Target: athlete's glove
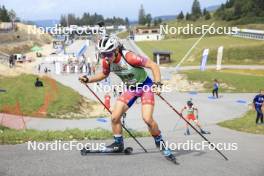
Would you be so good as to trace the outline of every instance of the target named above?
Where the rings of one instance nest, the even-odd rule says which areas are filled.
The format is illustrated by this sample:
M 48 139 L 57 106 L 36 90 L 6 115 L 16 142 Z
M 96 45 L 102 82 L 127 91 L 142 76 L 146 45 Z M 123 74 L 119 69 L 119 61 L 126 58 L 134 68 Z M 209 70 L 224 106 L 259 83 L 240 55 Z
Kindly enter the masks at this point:
M 162 94 L 161 93 L 163 84 L 160 82 L 155 82 L 153 83 L 154 87 L 154 92 L 158 95 Z
M 85 84 L 89 83 L 89 78 L 85 75 L 81 76 L 80 75 L 79 80 L 80 82 Z

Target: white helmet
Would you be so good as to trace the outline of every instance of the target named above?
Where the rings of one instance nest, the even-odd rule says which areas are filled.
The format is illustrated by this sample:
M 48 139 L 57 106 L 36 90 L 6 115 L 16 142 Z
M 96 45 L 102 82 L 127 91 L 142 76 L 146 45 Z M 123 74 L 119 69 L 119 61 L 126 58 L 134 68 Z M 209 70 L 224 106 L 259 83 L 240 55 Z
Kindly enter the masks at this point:
M 119 42 L 117 38 L 109 36 L 105 36 L 103 37 L 99 40 L 99 41 L 97 45 L 97 49 L 98 49 L 100 53 L 106 53 L 114 51 L 119 45 Z

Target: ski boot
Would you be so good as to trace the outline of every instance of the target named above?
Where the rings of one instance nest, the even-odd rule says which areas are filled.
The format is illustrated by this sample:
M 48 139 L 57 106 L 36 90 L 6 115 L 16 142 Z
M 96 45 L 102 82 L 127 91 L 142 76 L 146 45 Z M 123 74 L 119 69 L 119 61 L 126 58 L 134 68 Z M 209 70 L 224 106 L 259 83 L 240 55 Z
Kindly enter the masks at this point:
M 164 148 L 163 150 L 162 148 L 163 155 L 167 160 L 171 161 L 175 164 L 179 164 L 177 161 L 177 160 L 175 156 L 169 148 Z
M 124 144 L 122 143 L 118 143 L 114 142 L 110 145 L 106 146 L 105 150 L 110 151 L 112 151 L 114 153 L 120 153 L 124 151 Z
M 159 148 L 163 155 L 167 160 L 171 161 L 175 164 L 179 164 L 176 159 L 176 158 L 172 152 L 169 148 L 165 146 L 165 143 L 162 138 L 159 142 L 155 142 L 155 143 L 157 147 L 158 148 Z
M 188 135 L 190 135 L 190 132 L 188 128 L 187 128 L 186 132 L 183 134 L 187 136 Z
M 202 129 L 199 131 L 203 134 L 212 134 L 208 131 L 206 131 Z

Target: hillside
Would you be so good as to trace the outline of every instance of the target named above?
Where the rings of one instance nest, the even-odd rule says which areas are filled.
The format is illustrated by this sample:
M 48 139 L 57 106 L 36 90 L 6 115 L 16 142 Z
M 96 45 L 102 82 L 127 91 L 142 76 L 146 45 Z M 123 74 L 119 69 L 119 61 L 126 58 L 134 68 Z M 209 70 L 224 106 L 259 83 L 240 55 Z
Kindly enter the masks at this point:
M 264 41 L 252 40 L 246 39 L 227 36 L 216 36 L 212 37 L 204 37 L 191 53 L 187 59 L 184 63 L 184 65 L 199 65 L 201 60 L 203 50 L 208 47 L 210 50 L 208 58 L 208 64 L 215 64 L 217 52 L 217 48 L 224 45 L 224 55 L 223 64 L 264 64 L 264 51 L 263 49 L 264 45 Z M 180 62 L 180 61 L 184 56 L 187 52 L 198 39 L 199 38 L 191 38 L 187 39 L 170 39 L 159 41 L 153 41 L 137 42 L 137 45 L 151 58 L 153 58 L 153 50 L 168 50 L 172 52 L 172 62 L 168 65 L 175 65 Z
M 0 112 L 11 114 L 38 117 L 60 118 L 67 119 L 71 119 L 90 118 L 105 115 L 105 113 L 101 105 L 93 101 L 87 99 L 83 97 L 78 93 L 70 88 L 63 85 L 48 77 L 40 77 L 40 79 L 43 83 L 44 87 L 38 88 L 34 86 L 35 79 L 39 76 L 27 74 L 22 74 L 22 75 L 11 77 L 4 76 L 0 76 L 0 86 L 8 92 L 0 94 Z
M 20 23 L 17 24 L 17 29 L 15 32 L 1 33 L 0 34 L 0 42 L 1 40 L 0 47 L 0 51 L 1 51 L 8 54 L 19 53 L 24 53 L 30 51 L 30 47 L 31 49 L 35 44 L 41 46 L 45 44 L 50 43 L 52 40 L 50 36 L 46 34 L 42 34 L 40 30 L 36 29 L 37 30 L 34 30 L 34 27 L 30 25 L 27 25 Z M 36 31 L 34 33 L 32 31 Z
M 259 23 L 264 23 L 264 1 L 260 0 L 228 0 L 227 2 L 221 5 L 219 9 L 215 12 L 214 16 L 219 19 L 227 21 L 235 21 L 236 24 L 240 24 Z

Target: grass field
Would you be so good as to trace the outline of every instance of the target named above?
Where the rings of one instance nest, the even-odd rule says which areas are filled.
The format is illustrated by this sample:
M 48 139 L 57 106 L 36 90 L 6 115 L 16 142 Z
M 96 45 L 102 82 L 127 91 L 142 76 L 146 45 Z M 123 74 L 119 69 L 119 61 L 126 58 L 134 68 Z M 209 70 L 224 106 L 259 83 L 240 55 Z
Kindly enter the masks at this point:
M 220 126 L 235 130 L 249 133 L 258 134 L 264 134 L 264 125 L 256 125 L 255 121 L 256 115 L 255 111 L 251 110 L 252 111 L 248 111 L 243 117 L 231 120 L 229 120 L 222 122 L 218 123 Z
M 117 34 L 117 38 L 118 37 L 122 39 L 126 39 L 129 35 L 129 32 L 127 31 L 123 32 L 121 32 Z
M 85 140 L 89 139 L 92 140 L 107 139 L 112 138 L 112 132 L 107 130 L 101 129 L 86 130 L 74 129 L 68 129 L 64 131 L 41 131 L 33 130 L 29 129 L 21 131 L 16 130 L 7 128 L 2 126 L 0 126 L 0 144 L 19 144 L 24 143 L 28 141 L 50 141 L 59 140 L 64 141 L 81 140 Z M 145 132 L 131 131 L 136 137 L 144 137 L 149 136 L 149 132 Z M 129 137 L 129 136 L 125 131 L 124 135 L 125 137 Z
M 201 40 L 200 42 L 196 47 L 191 53 L 187 59 L 182 65 L 199 65 L 202 57 L 202 53 L 205 48 L 209 48 L 210 50 L 208 60 L 208 64 L 216 63 L 217 51 L 218 47 L 224 46 L 223 64 L 264 64 L 264 41 L 251 40 L 247 39 L 238 38 L 227 36 L 217 36 L 213 37 L 207 37 Z M 149 57 L 153 59 L 153 50 L 168 50 L 173 53 L 171 57 L 173 62 L 165 65 L 175 65 L 180 62 L 180 61 L 184 56 L 187 52 L 198 39 L 199 38 L 190 38 L 188 39 L 172 39 L 159 41 L 155 41 L 137 42 L 137 44 Z
M 220 92 L 235 92 L 248 93 L 259 92 L 259 90 L 264 88 L 264 78 L 263 80 L 264 71 L 256 71 L 250 70 L 252 71 L 238 70 L 221 70 L 223 71 L 208 70 L 203 72 L 201 71 L 196 70 L 194 71 L 184 71 L 180 73 L 185 74 L 186 74 L 188 78 L 188 80 L 193 81 L 198 81 L 204 83 L 205 91 L 207 92 L 211 92 L 213 85 L 213 80 L 217 78 L 220 83 Z M 225 85 L 223 88 L 223 84 Z
M 35 88 L 34 84 L 36 77 L 35 75 L 24 75 L 19 76 L 15 77 L 0 77 L 0 87 L 8 91 L 4 93 L 0 93 L 0 111 L 13 114 L 21 114 L 31 116 L 38 116 L 57 117 L 53 114 L 66 114 L 69 112 L 74 112 L 78 113 L 80 105 L 83 99 L 81 95 L 70 88 L 66 87 L 52 79 L 45 77 L 41 78 L 42 82 L 43 80 L 44 87 L 40 88 Z M 89 103 L 94 104 L 94 101 Z

